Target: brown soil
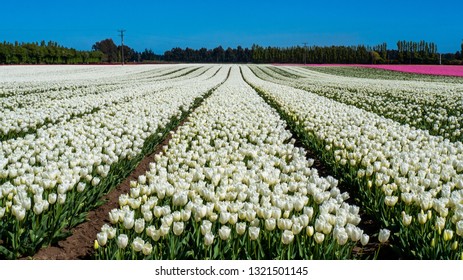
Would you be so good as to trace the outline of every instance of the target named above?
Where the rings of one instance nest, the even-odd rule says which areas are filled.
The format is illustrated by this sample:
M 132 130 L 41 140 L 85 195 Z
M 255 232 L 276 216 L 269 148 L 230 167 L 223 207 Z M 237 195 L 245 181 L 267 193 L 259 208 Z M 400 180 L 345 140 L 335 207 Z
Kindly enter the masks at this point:
M 72 235 L 54 245 L 41 249 L 30 258 L 40 260 L 67 260 L 88 259 L 92 259 L 94 241 L 98 232 L 105 223 L 109 224 L 108 213 L 113 209 L 119 207 L 118 199 L 121 194 L 128 193 L 130 188 L 130 181 L 137 180 L 139 176 L 145 174 L 149 169 L 149 163 L 153 161 L 154 155 L 160 153 L 165 145 L 166 146 L 172 137 L 170 132 L 165 139 L 161 143 L 157 145 L 152 153 L 143 158 L 134 171 L 119 185 L 113 190 L 101 199 L 107 203 L 89 212 L 87 217 L 87 221 L 77 226 L 71 230 Z M 176 131 L 178 127 L 184 124 L 187 120 L 186 118 L 172 131 Z

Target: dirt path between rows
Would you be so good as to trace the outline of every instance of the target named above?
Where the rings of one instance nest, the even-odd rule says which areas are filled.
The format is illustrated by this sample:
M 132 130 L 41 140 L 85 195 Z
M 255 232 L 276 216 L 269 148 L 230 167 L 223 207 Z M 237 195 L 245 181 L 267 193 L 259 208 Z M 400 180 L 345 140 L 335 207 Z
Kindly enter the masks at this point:
M 89 212 L 87 217 L 87 221 L 77 226 L 71 230 L 72 235 L 54 245 L 40 249 L 35 255 L 29 258 L 36 260 L 68 260 L 89 259 L 93 259 L 93 245 L 97 234 L 105 223 L 109 224 L 108 213 L 113 209 L 119 207 L 118 199 L 121 194 L 128 193 L 130 189 L 130 181 L 137 180 L 139 176 L 145 174 L 149 169 L 149 163 L 154 160 L 154 156 L 162 151 L 163 147 L 167 145 L 172 137 L 170 132 L 163 141 L 157 145 L 152 153 L 144 157 L 132 173 L 120 184 L 113 190 L 102 198 L 105 204 Z M 179 123 L 177 127 L 172 130 L 174 132 L 188 120 L 188 118 Z

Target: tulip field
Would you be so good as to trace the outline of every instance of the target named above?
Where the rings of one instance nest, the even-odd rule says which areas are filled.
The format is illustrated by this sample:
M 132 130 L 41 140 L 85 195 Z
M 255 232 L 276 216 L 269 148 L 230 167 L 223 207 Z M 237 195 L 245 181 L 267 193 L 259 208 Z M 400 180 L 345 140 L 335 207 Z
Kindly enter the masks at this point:
M 86 222 L 88 212 L 102 204 L 102 197 L 117 187 L 137 166 L 142 159 L 150 155 L 149 171 L 130 182 L 130 191 L 119 196 L 117 207 L 108 212 L 99 232 L 94 237 L 92 259 L 376 259 L 386 249 L 399 259 L 463 259 L 463 78 L 426 76 L 424 80 L 412 75 L 396 73 L 388 79 L 378 75 L 375 69 L 354 70 L 346 69 L 316 71 L 316 67 L 253 65 L 180 64 L 175 65 L 81 66 L 0 66 L 0 259 L 32 258 L 42 248 L 54 245 L 69 236 L 73 227 Z M 152 154 L 160 143 L 169 140 L 158 153 Z M 366 227 L 365 218 L 375 226 Z

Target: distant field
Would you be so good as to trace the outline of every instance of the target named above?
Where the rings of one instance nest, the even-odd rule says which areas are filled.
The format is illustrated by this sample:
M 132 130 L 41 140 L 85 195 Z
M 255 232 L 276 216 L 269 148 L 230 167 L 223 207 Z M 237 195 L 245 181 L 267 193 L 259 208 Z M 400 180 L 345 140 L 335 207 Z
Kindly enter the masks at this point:
M 463 83 L 463 77 L 455 76 L 434 75 L 404 72 L 382 68 L 380 66 L 376 67 L 373 65 L 352 65 L 354 66 L 339 65 L 331 66 L 327 65 L 321 66 L 308 66 L 305 68 L 323 73 L 349 77 L 392 80 L 409 80 L 435 82 L 458 83 Z
M 395 71 L 410 73 L 421 74 L 433 75 L 452 76 L 463 77 L 463 66 L 436 65 L 365 65 L 361 67 L 364 67 L 380 69 Z

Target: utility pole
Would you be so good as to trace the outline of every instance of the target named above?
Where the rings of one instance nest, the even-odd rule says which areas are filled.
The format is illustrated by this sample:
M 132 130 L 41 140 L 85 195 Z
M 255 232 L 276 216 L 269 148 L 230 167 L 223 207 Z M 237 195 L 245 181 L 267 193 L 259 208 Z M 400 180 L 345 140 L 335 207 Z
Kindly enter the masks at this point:
M 306 57 L 307 47 L 307 43 L 305 42 L 303 43 L 304 47 L 304 64 L 306 64 Z
M 120 33 L 121 39 L 121 51 L 122 65 L 124 65 L 124 40 L 123 42 L 124 36 L 124 32 L 127 31 L 122 29 L 117 31 Z

